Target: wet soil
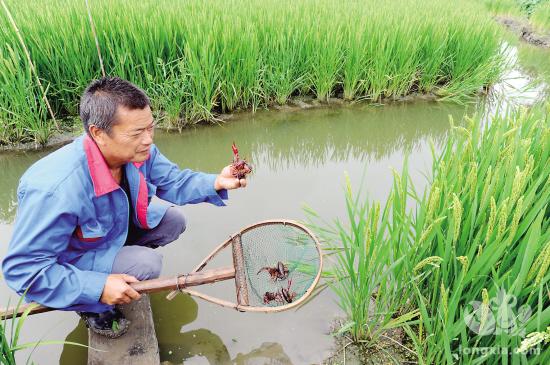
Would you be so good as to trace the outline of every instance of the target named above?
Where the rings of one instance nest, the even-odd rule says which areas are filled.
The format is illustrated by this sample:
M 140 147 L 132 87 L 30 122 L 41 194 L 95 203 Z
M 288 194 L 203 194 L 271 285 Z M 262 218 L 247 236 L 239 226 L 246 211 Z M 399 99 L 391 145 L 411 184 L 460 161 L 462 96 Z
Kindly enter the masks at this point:
M 411 364 L 417 364 L 417 359 L 412 348 L 411 344 L 407 343 L 407 337 L 404 331 L 399 328 L 395 328 L 384 332 L 376 343 L 372 344 L 354 342 L 349 336 L 345 335 L 335 336 L 333 354 L 322 363 L 324 365 L 340 365 L 345 364 L 360 365 Z M 333 322 L 333 332 L 336 332 L 343 324 L 343 319 L 338 319 Z
M 48 148 L 56 148 L 64 145 L 71 142 L 75 137 L 79 135 L 72 132 L 64 132 L 62 133 L 54 134 L 48 141 L 46 144 L 40 144 L 36 142 L 21 143 L 5 145 L 0 145 L 0 152 L 19 151 L 25 151 L 40 150 Z
M 550 32 L 542 33 L 529 24 L 526 20 L 518 18 L 507 16 L 496 16 L 496 21 L 505 26 L 509 30 L 518 35 L 522 40 L 535 46 L 546 48 L 550 48 Z

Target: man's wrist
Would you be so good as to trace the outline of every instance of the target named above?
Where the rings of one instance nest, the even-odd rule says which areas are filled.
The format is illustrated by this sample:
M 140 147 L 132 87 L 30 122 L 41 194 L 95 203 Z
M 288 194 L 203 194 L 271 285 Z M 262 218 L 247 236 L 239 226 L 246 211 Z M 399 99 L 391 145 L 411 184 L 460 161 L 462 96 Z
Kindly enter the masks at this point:
M 219 175 L 217 176 L 216 177 L 214 181 L 214 189 L 217 191 L 224 189 L 223 188 L 219 182 Z

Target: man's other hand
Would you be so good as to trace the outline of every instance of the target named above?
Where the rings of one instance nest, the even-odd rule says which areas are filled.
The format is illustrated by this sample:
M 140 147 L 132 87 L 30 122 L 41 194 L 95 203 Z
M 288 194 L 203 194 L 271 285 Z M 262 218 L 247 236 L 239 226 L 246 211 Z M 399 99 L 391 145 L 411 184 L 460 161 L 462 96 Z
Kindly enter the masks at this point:
M 107 278 L 100 300 L 102 303 L 110 305 L 123 304 L 128 304 L 133 300 L 137 300 L 141 298 L 141 295 L 128 284 L 138 282 L 138 280 L 133 276 L 125 274 L 110 274 Z
M 246 178 L 238 179 L 232 175 L 231 165 L 227 165 L 229 166 L 224 167 L 220 174 L 216 178 L 214 186 L 215 190 L 227 189 L 228 190 L 244 187 L 246 187 L 247 182 Z

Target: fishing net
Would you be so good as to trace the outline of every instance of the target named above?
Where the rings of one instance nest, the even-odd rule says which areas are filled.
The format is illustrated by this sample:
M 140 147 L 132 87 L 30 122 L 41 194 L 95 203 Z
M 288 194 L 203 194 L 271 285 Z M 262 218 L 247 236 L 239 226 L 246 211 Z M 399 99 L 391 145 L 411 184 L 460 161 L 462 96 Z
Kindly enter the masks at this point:
M 317 281 L 321 263 L 320 251 L 316 240 L 309 231 L 300 225 L 288 222 L 264 222 L 250 228 L 240 234 L 244 263 L 244 268 L 248 294 L 249 305 L 257 307 L 276 307 L 294 303 L 307 294 Z

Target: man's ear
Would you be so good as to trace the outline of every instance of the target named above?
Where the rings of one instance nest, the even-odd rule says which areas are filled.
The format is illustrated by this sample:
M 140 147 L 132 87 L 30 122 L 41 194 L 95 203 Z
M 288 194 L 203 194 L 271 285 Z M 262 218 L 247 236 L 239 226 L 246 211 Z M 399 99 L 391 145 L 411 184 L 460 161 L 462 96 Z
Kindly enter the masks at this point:
M 88 130 L 90 135 L 95 142 L 99 145 L 105 145 L 106 143 L 106 139 L 105 141 L 106 136 L 106 132 L 103 130 L 94 125 L 89 125 Z

